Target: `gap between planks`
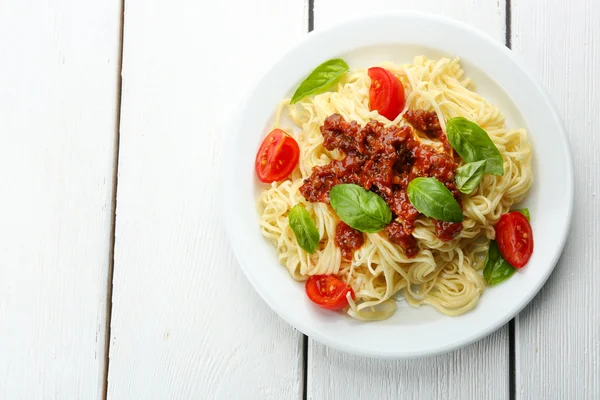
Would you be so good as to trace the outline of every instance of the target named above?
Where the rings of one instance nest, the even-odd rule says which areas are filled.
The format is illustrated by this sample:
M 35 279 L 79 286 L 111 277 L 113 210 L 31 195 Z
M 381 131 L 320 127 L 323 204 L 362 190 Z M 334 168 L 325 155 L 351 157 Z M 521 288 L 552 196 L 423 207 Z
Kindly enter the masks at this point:
M 515 340 L 515 323 L 516 315 L 515 318 L 511 319 L 508 324 L 509 344 L 509 378 L 508 376 L 509 386 L 508 391 L 510 400 L 516 399 L 516 354 L 515 349 L 516 345 Z M 505 44 L 507 48 L 512 49 L 512 33 L 511 0 L 506 0 L 505 21 Z
M 119 55 L 117 73 L 116 115 L 115 126 L 115 147 L 113 165 L 113 187 L 111 203 L 111 223 L 110 230 L 109 261 L 107 285 L 106 318 L 105 352 L 104 375 L 102 391 L 102 399 L 107 400 L 108 395 L 109 357 L 111 337 L 112 296 L 113 292 L 113 276 L 115 260 L 114 255 L 115 244 L 116 222 L 117 193 L 118 183 L 119 148 L 120 142 L 121 105 L 122 93 L 122 77 L 124 32 L 124 22 L 125 0 L 121 0 L 119 35 L 119 47 L 118 51 Z
M 307 336 L 303 334 L 302 347 L 302 399 L 307 400 L 308 394 L 308 351 L 309 341 Z M 314 27 L 314 0 L 307 0 L 308 18 L 308 32 L 313 31 Z

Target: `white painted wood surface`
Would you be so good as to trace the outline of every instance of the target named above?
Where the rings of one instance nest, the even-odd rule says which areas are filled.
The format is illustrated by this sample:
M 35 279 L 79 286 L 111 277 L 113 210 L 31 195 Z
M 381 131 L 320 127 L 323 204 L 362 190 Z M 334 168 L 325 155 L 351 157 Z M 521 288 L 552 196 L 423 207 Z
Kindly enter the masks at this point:
M 224 233 L 219 200 L 219 161 L 231 114 L 240 98 L 291 42 L 302 37 L 307 31 L 307 11 L 303 0 L 226 1 L 200 2 L 193 0 L 127 0 L 125 13 L 122 108 L 118 182 L 114 282 L 108 394 L 110 399 L 299 399 L 302 395 L 302 336 L 272 312 L 253 290 L 235 261 Z
M 307 398 L 312 400 L 325 399 L 438 399 L 508 399 L 508 377 L 509 373 L 508 356 L 508 337 L 505 327 L 477 343 L 449 354 L 423 359 L 404 361 L 389 361 L 358 357 L 345 354 L 309 339 L 309 347 L 307 385 Z
M 118 79 L 121 9 L 119 0 L 77 2 L 62 0 L 48 1 L 1 1 L 0 6 L 0 184 L 2 191 L 0 214 L 0 399 L 95 399 L 103 397 L 105 378 L 105 349 L 108 281 L 110 260 L 114 155 L 117 123 Z
M 309 340 L 309 350 L 307 382 L 307 399 L 347 399 L 356 398 L 387 399 L 405 398 L 424 399 L 508 399 L 509 387 L 509 346 L 508 330 L 506 326 L 475 344 L 448 354 L 426 359 L 403 361 L 382 361 L 348 355 L 329 348 L 313 340 Z M 360 15 L 372 10 L 399 9 L 413 9 L 440 13 L 466 22 L 486 32 L 501 42 L 505 42 L 505 2 L 466 0 L 448 2 L 444 0 L 410 1 L 377 0 L 368 3 L 360 0 L 315 0 L 315 30 L 343 19 Z
M 598 119 L 600 62 L 600 4 L 594 0 L 578 0 L 566 2 L 553 0 L 544 2 L 528 1 L 513 1 L 512 36 L 513 49 L 547 89 L 562 115 L 568 131 L 575 163 L 575 182 L 576 192 L 574 214 L 569 241 L 556 269 L 540 293 L 516 320 L 516 386 L 518 399 L 600 399 L 600 224 L 600 123 Z
M 289 44 L 307 34 L 308 0 L 193 1 L 126 0 L 123 77 L 109 372 L 105 377 L 108 279 L 111 259 L 111 229 L 118 105 L 121 1 L 0 1 L 0 182 L 3 192 L 0 215 L 0 399 L 102 399 L 106 385 L 110 399 L 186 398 L 217 399 L 302 399 L 305 387 L 307 399 L 459 399 L 503 399 L 509 397 L 509 340 L 506 326 L 475 345 L 439 357 L 401 362 L 380 361 L 346 355 L 309 340 L 306 383 L 303 376 L 303 336 L 279 319 L 254 292 L 236 264 L 225 237 L 218 208 L 218 167 L 231 107 Z M 575 161 L 577 197 L 571 236 L 557 269 L 541 292 L 516 320 L 516 399 L 600 399 L 600 301 L 599 225 L 600 127 L 596 114 L 600 98 L 597 81 L 600 72 L 600 5 L 595 0 L 545 1 L 512 0 L 512 48 L 549 91 L 566 121 Z M 316 30 L 372 10 L 413 9 L 435 12 L 462 20 L 505 42 L 506 0 L 372 0 L 314 0 L 314 25 Z
M 506 5 L 505 0 L 407 0 L 398 1 L 392 0 L 314 0 L 314 13 L 315 29 L 323 28 L 353 17 L 359 17 L 370 12 L 382 12 L 386 10 L 414 10 L 439 14 L 463 21 L 489 34 L 504 44 L 506 22 L 505 17 Z

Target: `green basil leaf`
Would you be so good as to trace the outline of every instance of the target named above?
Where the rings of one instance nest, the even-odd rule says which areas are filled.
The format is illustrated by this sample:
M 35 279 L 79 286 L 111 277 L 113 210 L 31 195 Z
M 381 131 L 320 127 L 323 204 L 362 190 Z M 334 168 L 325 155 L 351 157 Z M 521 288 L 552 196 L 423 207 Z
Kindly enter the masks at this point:
M 468 163 L 460 167 L 456 171 L 455 178 L 455 182 L 458 188 L 462 193 L 469 194 L 473 192 L 477 187 L 482 179 L 486 164 L 486 160 L 479 161 Z
M 513 275 L 516 269 L 505 260 L 500 252 L 496 241 L 491 241 L 487 257 L 486 256 L 485 266 L 483 274 L 485 281 L 490 285 L 495 285 L 507 279 Z
M 293 232 L 300 247 L 312 255 L 317 250 L 320 239 L 320 236 L 315 224 L 308 212 L 302 205 L 298 204 L 290 210 L 288 215 L 289 225 Z
M 354 184 L 340 184 L 333 187 L 330 192 L 330 204 L 341 219 L 344 222 L 351 227 L 362 232 L 373 233 L 380 231 L 392 221 L 392 212 L 384 200 L 379 196 L 374 193 Z
M 428 217 L 447 222 L 462 222 L 464 218 L 461 207 L 451 193 L 441 182 L 434 178 L 421 178 L 414 178 L 408 185 L 407 190 L 408 197 L 413 206 L 421 213 Z
M 325 89 L 331 85 L 345 73 L 349 70 L 349 68 L 345 61 L 340 59 L 332 59 L 323 63 L 313 70 L 309 76 L 302 82 L 293 95 L 291 100 L 291 104 L 295 103 L 307 96 L 318 92 Z
M 522 209 L 520 209 L 514 210 L 521 213 L 526 217 L 528 221 L 531 221 L 531 217 L 530 212 L 527 207 Z
M 485 173 L 496 175 L 504 175 L 503 161 L 501 154 L 488 135 L 486 131 L 481 128 L 477 124 L 462 117 L 449 119 L 446 124 L 448 141 L 465 162 L 469 163 L 479 161 L 486 160 Z

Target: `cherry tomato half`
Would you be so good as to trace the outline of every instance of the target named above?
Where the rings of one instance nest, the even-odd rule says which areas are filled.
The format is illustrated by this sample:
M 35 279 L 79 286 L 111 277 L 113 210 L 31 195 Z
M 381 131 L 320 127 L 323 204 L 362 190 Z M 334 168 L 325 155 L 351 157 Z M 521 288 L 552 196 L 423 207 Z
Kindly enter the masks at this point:
M 352 300 L 355 298 L 355 294 L 352 288 L 348 286 L 344 282 L 332 275 L 316 275 L 309 277 L 306 283 L 306 291 L 307 295 L 311 301 L 323 308 L 331 310 L 338 310 L 348 306 L 347 293 L 351 293 Z
M 389 71 L 380 67 L 373 67 L 368 69 L 368 74 L 371 79 L 371 84 L 369 92 L 369 107 L 371 111 L 376 110 L 383 116 L 390 120 L 394 120 L 400 113 L 404 107 L 405 103 L 405 95 L 403 85 L 397 77 Z
M 255 166 L 258 177 L 262 182 L 269 183 L 285 179 L 294 169 L 298 163 L 300 150 L 297 142 L 285 132 L 279 129 L 274 129 L 263 141 L 258 151 L 255 162 Z
M 524 215 L 518 211 L 514 211 L 509 213 L 502 215 L 495 228 L 496 232 L 496 239 L 500 251 L 506 260 L 513 266 L 517 268 L 521 268 L 526 265 L 533 251 L 534 244 L 532 231 L 530 223 Z

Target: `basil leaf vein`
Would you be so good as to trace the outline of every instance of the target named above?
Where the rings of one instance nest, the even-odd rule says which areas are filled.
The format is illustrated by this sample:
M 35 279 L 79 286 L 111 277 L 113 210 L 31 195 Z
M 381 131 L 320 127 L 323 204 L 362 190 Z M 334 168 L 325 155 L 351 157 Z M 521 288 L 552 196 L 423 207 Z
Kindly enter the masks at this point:
M 530 212 L 528 208 L 522 208 L 524 209 L 520 209 L 514 210 L 521 213 L 526 217 L 529 222 L 531 221 L 531 217 Z
M 488 161 L 484 160 L 468 163 L 456 169 L 455 180 L 457 187 L 462 193 L 469 194 L 473 192 L 477 187 L 482 179 L 485 168 L 486 162 Z
M 331 85 L 345 73 L 349 70 L 347 63 L 341 59 L 333 59 L 326 61 L 314 69 L 308 77 L 302 82 L 293 95 L 290 103 L 294 104 L 306 96 L 313 94 L 325 89 Z
M 333 187 L 330 192 L 330 204 L 343 222 L 353 228 L 362 232 L 375 233 L 380 231 L 391 222 L 392 216 L 392 212 L 386 203 L 380 196 L 357 185 L 353 184 L 340 184 Z
M 504 170 L 502 157 L 498 149 L 492 141 L 486 131 L 482 129 L 479 125 L 462 117 L 456 117 L 447 121 L 447 137 L 449 142 L 465 162 L 469 163 L 478 161 L 487 160 L 484 172 L 494 175 L 504 175 Z
M 413 206 L 421 213 L 428 217 L 447 222 L 462 222 L 464 218 L 461 207 L 451 193 L 441 182 L 434 178 L 425 178 L 421 177 L 413 179 L 408 185 L 407 190 L 408 198 Z
M 288 218 L 290 227 L 292 230 L 300 247 L 312 255 L 317 250 L 320 239 L 320 236 L 315 224 L 308 212 L 302 205 L 298 204 L 289 211 Z
M 512 276 L 516 270 L 516 269 L 505 260 L 500 252 L 496 241 L 494 239 L 490 244 L 487 257 L 486 258 L 484 272 L 483 271 L 484 280 L 490 285 L 494 285 L 504 281 Z

